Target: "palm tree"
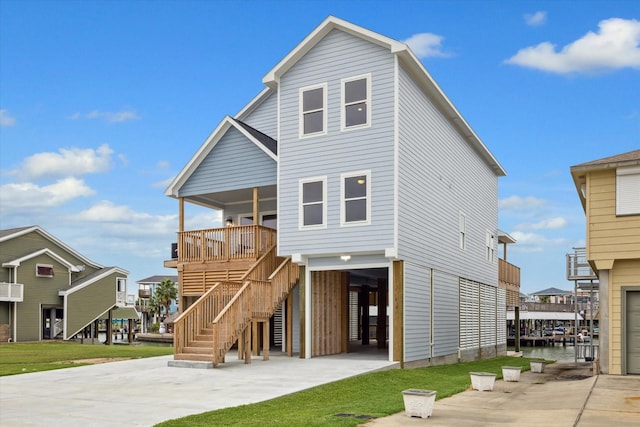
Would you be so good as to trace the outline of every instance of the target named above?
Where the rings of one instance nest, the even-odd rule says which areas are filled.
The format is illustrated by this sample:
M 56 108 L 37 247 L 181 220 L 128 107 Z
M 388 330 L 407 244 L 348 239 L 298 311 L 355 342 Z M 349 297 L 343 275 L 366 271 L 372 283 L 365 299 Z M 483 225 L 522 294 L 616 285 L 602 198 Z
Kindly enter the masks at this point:
M 165 308 L 165 319 L 169 314 L 170 306 L 173 300 L 177 299 L 178 295 L 178 290 L 173 281 L 167 278 L 166 278 L 156 286 L 154 296 L 157 300 L 160 305 Z

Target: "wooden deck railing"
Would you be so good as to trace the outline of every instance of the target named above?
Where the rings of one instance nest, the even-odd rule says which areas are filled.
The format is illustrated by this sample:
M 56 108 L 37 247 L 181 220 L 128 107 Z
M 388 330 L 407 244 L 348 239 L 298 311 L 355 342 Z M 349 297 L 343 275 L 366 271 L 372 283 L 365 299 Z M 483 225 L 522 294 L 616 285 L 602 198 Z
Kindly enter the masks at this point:
M 289 294 L 299 279 L 299 265 L 292 262 L 290 258 L 286 258 L 269 277 L 269 281 L 271 282 L 271 309 L 273 313 Z
M 221 228 L 178 232 L 178 262 L 219 261 L 225 261 L 237 259 L 257 259 L 271 248 L 276 242 L 276 231 L 267 227 L 255 225 L 237 226 Z
M 511 307 L 520 305 L 520 268 L 500 258 L 499 259 L 499 287 L 506 289 L 506 305 Z
M 184 347 L 188 346 L 190 341 L 194 341 L 196 337 L 203 329 L 207 329 L 224 308 L 234 297 L 242 286 L 242 284 L 237 282 L 219 282 L 207 291 L 197 302 L 186 309 L 174 322 L 174 354 L 180 354 Z

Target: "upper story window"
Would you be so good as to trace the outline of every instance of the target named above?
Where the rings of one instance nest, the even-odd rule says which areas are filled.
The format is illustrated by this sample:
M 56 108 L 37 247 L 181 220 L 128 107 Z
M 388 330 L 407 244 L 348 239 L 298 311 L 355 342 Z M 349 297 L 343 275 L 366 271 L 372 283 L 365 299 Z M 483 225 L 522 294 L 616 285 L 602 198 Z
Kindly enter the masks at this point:
M 327 83 L 301 88 L 299 92 L 300 124 L 299 132 L 301 137 L 325 134 L 327 127 L 327 116 L 326 112 L 327 98 Z
M 359 172 L 341 175 L 341 192 L 342 196 L 341 211 L 341 225 L 370 224 L 370 171 Z
M 46 264 L 37 264 L 36 267 L 36 276 L 39 277 L 54 277 L 54 269 L 52 265 Z
M 326 204 L 327 194 L 326 177 L 301 180 L 299 185 L 300 201 L 299 224 L 300 228 L 321 228 L 326 227 L 326 216 L 327 208 Z
M 459 247 L 462 251 L 466 249 L 466 217 L 464 213 L 460 212 L 459 215 Z
M 495 252 L 495 237 L 493 233 L 488 230 L 486 232 L 486 257 L 487 261 L 492 262 L 494 262 Z
M 616 215 L 635 215 L 640 214 L 640 167 L 622 167 L 616 169 Z
M 367 74 L 342 80 L 342 102 L 343 106 L 342 113 L 342 131 L 353 128 L 370 126 L 370 89 L 371 75 Z

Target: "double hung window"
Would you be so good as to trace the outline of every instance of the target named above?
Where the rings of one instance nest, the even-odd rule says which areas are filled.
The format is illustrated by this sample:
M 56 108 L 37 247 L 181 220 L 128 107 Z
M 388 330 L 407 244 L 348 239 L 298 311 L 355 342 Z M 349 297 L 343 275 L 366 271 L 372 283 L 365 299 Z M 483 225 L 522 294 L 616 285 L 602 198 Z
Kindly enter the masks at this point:
M 346 130 L 352 128 L 370 126 L 370 89 L 371 75 L 367 74 L 342 80 L 342 102 L 343 106 L 342 115 L 342 130 Z
M 327 83 L 301 88 L 299 92 L 300 118 L 300 137 L 325 134 L 327 126 L 327 116 L 326 112 L 327 98 Z
M 342 196 L 341 213 L 341 221 L 342 225 L 368 224 L 370 221 L 370 171 L 359 172 L 341 175 L 341 192 Z
M 326 185 L 326 177 L 314 178 L 300 181 L 299 188 L 301 202 L 299 216 L 300 220 L 299 224 L 300 228 L 322 228 L 326 226 L 326 212 L 327 208 L 326 203 L 327 194 Z

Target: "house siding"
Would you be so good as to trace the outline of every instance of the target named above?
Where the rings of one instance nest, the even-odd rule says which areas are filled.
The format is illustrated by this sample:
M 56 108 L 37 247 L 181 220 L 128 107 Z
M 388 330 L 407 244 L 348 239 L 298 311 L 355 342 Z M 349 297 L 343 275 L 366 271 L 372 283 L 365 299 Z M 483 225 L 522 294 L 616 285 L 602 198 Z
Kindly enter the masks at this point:
M 324 254 L 359 251 L 382 251 L 393 244 L 393 107 L 393 56 L 387 49 L 334 29 L 280 79 L 280 101 L 279 252 L 286 255 L 291 253 Z M 371 170 L 371 220 L 368 226 L 340 226 L 340 173 Z M 341 79 L 371 72 L 371 92 L 370 97 L 371 127 L 341 131 Z M 318 230 L 299 230 L 299 179 L 318 176 L 327 176 L 327 228 Z M 299 88 L 321 83 L 327 83 L 327 135 L 299 139 Z
M 115 272 L 85 287 L 67 295 L 66 300 L 65 314 L 66 318 L 65 333 L 68 338 L 77 333 L 95 319 L 97 313 L 105 313 L 115 306 L 116 302 L 116 279 L 123 276 Z M 73 306 L 73 310 L 68 308 Z
M 438 270 L 485 283 L 498 285 L 497 255 L 492 262 L 486 261 L 486 230 L 490 231 L 497 237 L 497 176 L 418 87 L 407 72 L 400 67 L 399 76 L 399 121 L 398 222 L 398 257 L 428 265 Z M 459 215 L 462 211 L 466 217 L 466 250 L 459 249 Z
M 624 353 L 625 329 L 623 324 L 624 320 L 622 296 L 624 287 L 640 287 L 640 256 L 639 259 L 631 260 L 617 260 L 610 274 L 610 287 L 611 303 L 610 320 L 611 324 L 610 333 L 610 349 L 611 353 L 610 362 L 610 374 L 622 374 L 623 366 L 623 361 L 626 356 Z
M 277 139 L 277 96 L 275 92 L 269 94 L 267 98 L 258 106 L 252 111 L 246 115 L 238 116 L 238 119 L 274 139 Z
M 616 170 L 612 168 L 607 170 L 591 172 L 588 176 L 587 186 L 589 194 L 587 201 L 587 258 L 593 260 L 630 259 L 640 259 L 640 215 L 616 216 Z
M 431 277 L 431 270 L 425 268 L 420 266 L 408 263 L 404 263 L 405 269 L 404 276 L 405 280 L 404 297 L 404 322 L 405 346 L 404 353 L 406 362 L 426 359 L 431 357 L 430 344 L 430 330 L 431 324 L 430 317 L 432 308 L 431 303 L 431 291 L 430 287 Z
M 180 197 L 184 197 L 215 192 L 249 188 L 260 186 L 276 184 L 276 162 L 235 128 L 231 127 L 206 157 L 178 192 Z

